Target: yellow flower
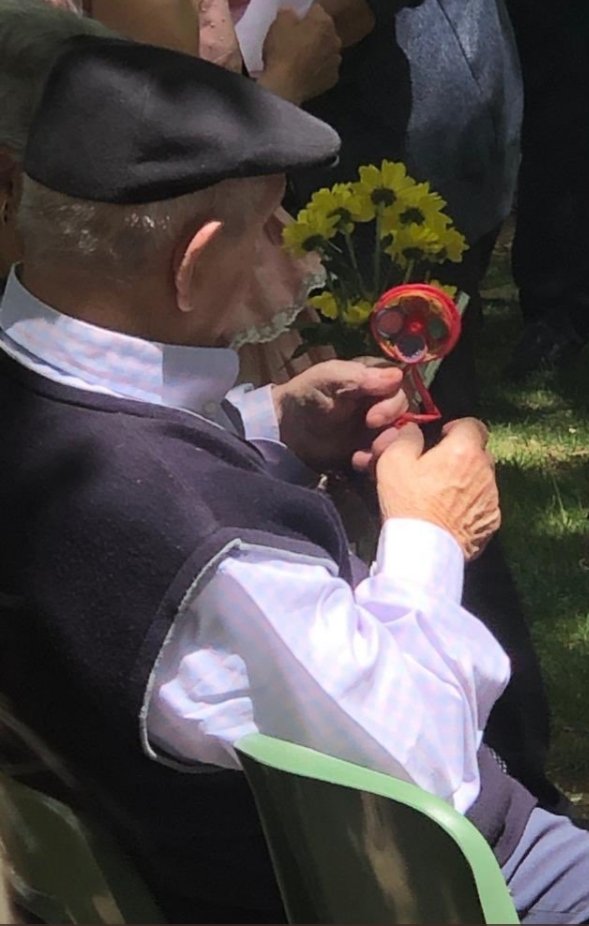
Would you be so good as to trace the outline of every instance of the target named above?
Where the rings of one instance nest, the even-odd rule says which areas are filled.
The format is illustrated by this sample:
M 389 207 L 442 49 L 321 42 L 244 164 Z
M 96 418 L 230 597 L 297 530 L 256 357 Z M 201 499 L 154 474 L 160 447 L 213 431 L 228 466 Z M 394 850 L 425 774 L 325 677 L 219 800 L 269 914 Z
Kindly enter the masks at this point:
M 452 299 L 454 299 L 458 291 L 457 287 L 442 283 L 438 280 L 433 279 L 429 281 L 429 285 L 438 289 L 442 291 Z
M 398 216 L 400 224 L 404 225 L 414 223 L 420 225 L 431 225 L 436 231 L 440 228 L 445 228 L 451 224 L 451 220 L 443 211 L 446 205 L 445 200 L 438 194 L 430 190 L 429 183 L 419 183 L 405 190 L 398 204 Z
M 359 326 L 365 323 L 369 318 L 373 308 L 372 303 L 367 300 L 360 300 L 359 302 L 353 305 L 346 307 L 343 314 L 343 319 L 346 324 L 353 326 Z
M 350 221 L 355 222 L 366 222 L 374 218 L 374 206 L 358 187 L 358 183 L 342 183 L 334 185 L 331 191 L 325 190 L 321 191 L 313 197 L 311 202 L 314 203 L 315 196 L 324 207 L 328 207 L 328 198 L 320 194 L 332 194 L 331 209 Z
M 356 184 L 350 184 L 350 196 L 347 207 L 351 214 L 354 221 L 359 222 L 366 222 L 371 221 L 374 217 L 374 206 L 371 200 L 367 199 L 358 188 Z
M 338 230 L 348 233 L 352 233 L 355 221 L 368 221 L 371 217 L 369 206 L 358 194 L 351 183 L 337 183 L 330 189 L 325 188 L 318 191 L 313 195 L 307 209 L 312 212 L 317 212 L 330 218 L 336 218 Z
M 337 217 L 330 217 L 317 211 L 313 211 L 307 208 L 299 212 L 296 220 L 285 227 L 283 231 L 283 242 L 286 248 L 296 256 L 300 256 L 312 250 L 321 250 L 325 243 L 337 233 Z
M 365 202 L 371 204 L 374 216 L 379 206 L 392 207 L 404 192 L 415 185 L 415 181 L 407 175 L 404 163 L 383 160 L 380 169 L 374 165 L 367 165 L 359 168 L 360 181 L 354 185 L 357 194 L 361 196 Z
M 448 228 L 441 237 L 441 241 L 443 248 L 443 258 L 451 261 L 457 263 L 461 262 L 465 251 L 469 248 L 464 236 L 454 228 Z
M 419 225 L 414 223 L 398 228 L 390 244 L 385 247 L 385 251 L 402 267 L 406 267 L 411 261 L 432 260 L 443 250 L 443 244 L 439 235 L 432 229 L 425 225 Z
M 310 297 L 309 301 L 310 305 L 316 309 L 323 316 L 330 319 L 337 319 L 339 315 L 338 305 L 333 295 L 329 291 L 324 291 L 323 293 Z

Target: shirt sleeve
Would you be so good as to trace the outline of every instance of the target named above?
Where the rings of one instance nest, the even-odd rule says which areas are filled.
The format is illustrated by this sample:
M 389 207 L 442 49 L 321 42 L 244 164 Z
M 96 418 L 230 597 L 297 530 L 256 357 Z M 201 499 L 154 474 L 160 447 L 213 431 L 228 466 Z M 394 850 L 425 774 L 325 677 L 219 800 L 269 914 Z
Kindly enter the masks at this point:
M 154 758 L 163 751 L 174 760 L 232 768 L 240 767 L 232 745 L 244 734 L 259 731 L 412 781 L 466 812 L 480 791 L 477 752 L 491 707 L 508 682 L 510 665 L 502 649 L 482 624 L 460 606 L 464 557 L 451 536 L 430 523 L 394 519 L 385 524 L 371 575 L 354 590 L 338 577 L 335 565 L 253 546 L 223 560 L 208 583 L 193 593 L 176 622 L 153 673 L 147 710 L 147 739 Z

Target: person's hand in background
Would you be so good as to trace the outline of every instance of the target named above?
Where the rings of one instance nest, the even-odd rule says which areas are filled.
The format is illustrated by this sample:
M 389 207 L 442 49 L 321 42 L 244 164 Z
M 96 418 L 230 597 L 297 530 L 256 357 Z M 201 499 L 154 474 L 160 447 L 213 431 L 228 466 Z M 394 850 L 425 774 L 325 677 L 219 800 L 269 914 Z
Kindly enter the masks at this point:
M 371 33 L 375 25 L 375 17 L 367 0 L 316 0 L 332 18 L 344 48 L 355 45 Z
M 231 5 L 227 0 L 199 0 L 200 10 L 200 42 L 199 55 L 206 60 L 239 73 L 242 69 L 243 62 L 232 18 Z
M 338 81 L 341 62 L 341 43 L 333 19 L 319 4 L 315 3 L 304 17 L 300 18 L 292 10 L 284 9 L 279 12 L 266 37 L 263 50 L 264 70 L 259 79 L 260 84 L 280 96 L 298 105 L 331 89 Z

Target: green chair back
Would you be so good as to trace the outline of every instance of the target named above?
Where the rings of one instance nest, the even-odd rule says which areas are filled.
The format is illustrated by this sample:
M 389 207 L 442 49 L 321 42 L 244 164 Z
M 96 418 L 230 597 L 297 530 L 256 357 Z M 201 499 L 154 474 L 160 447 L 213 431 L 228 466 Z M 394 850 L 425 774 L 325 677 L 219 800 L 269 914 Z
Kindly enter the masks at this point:
M 51 784 L 53 793 L 66 794 L 73 785 L 64 767 L 40 741 L 2 705 L 0 714 L 3 736 L 0 751 L 0 828 L 8 862 L 8 875 L 13 899 L 19 908 L 45 923 L 104 924 L 141 923 L 163 924 L 164 919 L 129 861 L 110 837 L 81 811 L 74 811 L 71 806 L 30 785 L 31 781 L 43 778 L 43 786 Z
M 293 923 L 434 924 L 488 923 L 513 924 L 519 921 L 499 866 L 486 842 L 470 822 L 444 802 L 409 784 L 293 744 L 257 734 L 241 739 L 236 747 L 255 799 L 289 921 Z

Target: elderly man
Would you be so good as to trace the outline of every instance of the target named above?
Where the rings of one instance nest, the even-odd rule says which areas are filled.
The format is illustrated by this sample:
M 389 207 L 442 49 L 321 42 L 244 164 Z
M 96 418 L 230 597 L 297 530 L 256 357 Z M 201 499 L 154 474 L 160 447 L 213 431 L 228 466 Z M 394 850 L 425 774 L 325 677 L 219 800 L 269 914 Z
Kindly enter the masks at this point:
M 282 173 L 333 161 L 339 139 L 328 127 L 239 76 L 184 55 L 118 40 L 83 38 L 72 43 L 51 74 L 28 144 L 20 222 L 25 262 L 11 273 L 1 308 L 0 394 L 2 546 L 0 592 L 20 610 L 3 685 L 26 716 L 96 785 L 113 826 L 144 874 L 170 922 L 278 922 L 284 917 L 252 803 L 233 748 L 239 736 L 258 729 L 415 781 L 469 815 L 493 845 L 526 922 L 583 922 L 589 915 L 589 837 L 535 807 L 533 798 L 507 775 L 481 742 L 489 710 L 508 680 L 507 658 L 486 629 L 460 606 L 463 564 L 478 554 L 499 524 L 497 491 L 483 427 L 472 419 L 452 424 L 438 447 L 425 453 L 418 429 L 390 430 L 404 404 L 397 371 L 337 362 L 317 366 L 285 386 L 235 395 L 236 357 L 226 348 L 258 238 L 283 191 Z M 379 552 L 370 576 L 358 574 L 336 512 L 313 483 L 313 472 L 345 465 L 353 458 L 356 466 L 374 466 L 383 521 Z

